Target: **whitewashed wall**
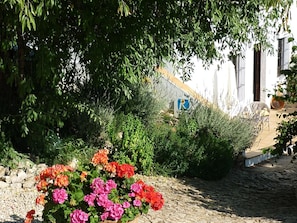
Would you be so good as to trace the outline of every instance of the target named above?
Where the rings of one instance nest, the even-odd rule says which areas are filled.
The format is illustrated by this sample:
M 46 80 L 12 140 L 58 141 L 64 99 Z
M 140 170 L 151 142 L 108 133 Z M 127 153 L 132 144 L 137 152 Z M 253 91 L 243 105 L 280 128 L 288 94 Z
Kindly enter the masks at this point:
M 293 36 L 295 39 L 295 44 L 297 44 L 297 1 L 295 0 L 294 1 L 293 6 L 291 8 L 291 13 L 290 15 L 291 19 L 290 24 Z
M 265 101 L 269 106 L 271 99 L 271 97 L 268 97 L 269 92 L 270 93 L 274 93 L 274 89 L 276 84 L 278 80 L 277 75 L 277 63 L 278 63 L 277 59 L 277 55 L 276 53 L 272 55 L 267 52 L 265 52 L 266 54 L 266 63 L 262 65 L 265 66 L 266 66 L 266 74 L 265 72 L 266 80 L 266 84 L 265 95 L 266 95 L 264 103 Z M 277 40 L 274 44 L 274 48 L 277 49 Z
M 240 102 L 244 105 L 249 103 L 253 101 L 254 96 L 253 91 L 253 81 L 254 63 L 254 53 L 253 48 L 249 47 L 248 47 L 245 52 L 244 57 L 245 55 L 245 98 Z

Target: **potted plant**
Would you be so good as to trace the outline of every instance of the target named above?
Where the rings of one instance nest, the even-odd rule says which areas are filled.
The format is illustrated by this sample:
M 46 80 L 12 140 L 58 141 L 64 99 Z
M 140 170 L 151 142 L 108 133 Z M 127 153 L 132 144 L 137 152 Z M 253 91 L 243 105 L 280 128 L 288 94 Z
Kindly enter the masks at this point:
M 43 170 L 37 178 L 37 190 L 41 192 L 35 203 L 44 205 L 43 214 L 43 220 L 46 222 L 55 222 L 59 223 L 63 222 L 78 223 L 118 222 L 123 223 L 134 221 L 139 215 L 147 213 L 150 207 L 154 210 L 160 210 L 164 204 L 164 200 L 161 194 L 152 187 L 146 184 L 141 180 L 135 179 L 133 166 L 128 164 L 121 164 L 117 162 L 108 162 L 108 149 L 102 149 L 95 153 L 89 164 L 79 164 L 77 168 L 63 165 L 55 165 Z M 35 211 L 31 210 L 27 214 L 25 222 L 30 223 L 33 219 Z
M 275 89 L 273 90 L 275 91 L 273 95 L 272 94 L 272 98 L 270 104 L 272 109 L 278 110 L 283 109 L 285 105 L 284 96 L 284 87 L 282 83 L 278 83 Z

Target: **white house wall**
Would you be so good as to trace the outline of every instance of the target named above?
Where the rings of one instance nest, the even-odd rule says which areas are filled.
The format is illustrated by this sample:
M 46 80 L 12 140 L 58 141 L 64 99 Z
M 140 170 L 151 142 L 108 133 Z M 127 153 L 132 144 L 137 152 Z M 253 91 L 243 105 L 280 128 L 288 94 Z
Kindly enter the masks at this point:
M 265 88 L 267 89 L 263 89 L 266 97 L 265 98 L 264 102 L 269 105 L 271 100 L 271 97 L 268 97 L 268 94 L 274 93 L 274 89 L 278 79 L 277 76 L 277 62 L 278 64 L 277 57 L 277 52 L 274 52 L 276 53 L 272 55 L 267 52 L 265 52 L 266 54 L 266 64 L 265 62 L 266 70 L 265 74 L 266 80 L 266 84 Z M 277 49 L 277 40 L 274 44 L 274 48 Z
M 208 101 L 212 103 L 220 108 L 227 113 L 232 114 L 234 113 L 233 109 L 238 105 L 237 84 L 235 71 L 235 67 L 231 61 L 226 61 L 225 63 L 221 64 L 218 62 L 208 67 L 204 67 L 202 61 L 197 58 L 192 58 L 191 62 L 193 63 L 193 72 L 191 80 L 184 83 Z M 172 67 L 168 64 L 166 70 L 172 70 Z M 181 74 L 175 74 L 177 78 L 181 79 Z
M 156 96 L 166 103 L 164 109 L 174 110 L 174 113 L 177 117 L 178 113 L 178 100 L 185 100 L 183 99 L 189 100 L 189 108 L 195 107 L 198 102 L 207 106 L 211 105 L 209 101 L 200 95 L 195 91 L 185 84 L 179 79 L 175 77 L 172 73 L 167 70 L 169 69 L 162 68 L 158 68 L 158 72 L 162 75 L 158 78 L 154 78 L 153 83 L 155 84 L 153 85 L 155 92 Z
M 297 42 L 297 1 L 295 0 L 293 5 L 291 9 L 291 21 L 292 21 L 290 25 L 291 25 L 291 27 L 292 33 L 295 38 L 295 42 Z
M 244 55 L 245 57 L 245 97 L 241 102 L 241 104 L 245 105 L 252 102 L 254 97 L 253 90 L 253 82 L 254 64 L 254 51 L 251 47 L 247 48 Z
M 269 74 L 267 74 L 267 53 L 265 51 L 261 51 L 261 60 L 260 73 L 261 73 L 260 80 L 260 101 L 262 102 L 266 102 L 267 100 L 267 94 L 266 89 L 267 91 L 267 85 L 266 81 L 268 77 Z

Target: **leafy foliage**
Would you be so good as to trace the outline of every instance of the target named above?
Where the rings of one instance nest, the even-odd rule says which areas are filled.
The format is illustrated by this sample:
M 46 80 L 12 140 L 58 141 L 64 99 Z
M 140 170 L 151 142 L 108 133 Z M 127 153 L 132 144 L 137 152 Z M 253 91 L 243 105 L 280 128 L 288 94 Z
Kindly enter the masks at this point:
M 145 125 L 149 125 L 154 122 L 158 120 L 161 109 L 164 108 L 164 103 L 161 98 L 157 98 L 152 88 L 152 84 L 149 78 L 145 78 L 143 82 L 133 86 L 133 94 L 131 98 L 122 97 L 114 104 L 115 110 L 123 111 L 127 114 L 130 113 L 141 119 L 141 120 Z
M 167 123 L 160 123 L 150 128 L 150 134 L 154 144 L 154 164 L 155 172 L 163 175 L 176 176 L 183 176 L 189 168 L 189 162 L 187 154 L 187 151 L 191 149 L 194 145 L 192 138 L 190 138 L 187 132 L 180 131 L 176 131 L 176 128 L 172 126 Z
M 28 158 L 26 155 L 19 153 L 14 149 L 12 144 L 11 143 L 11 142 L 6 139 L 5 134 L 2 130 L 1 125 L 1 120 L 0 122 L 0 147 L 1 151 L 0 156 L 0 165 L 3 166 L 11 168 L 16 168 L 22 159 L 27 158 Z
M 16 151 L 15 150 L 11 144 L 12 143 L 6 142 L 2 139 L 0 139 L 0 145 L 1 149 L 0 158 L 0 165 L 14 169 L 17 167 L 21 160 L 27 159 L 29 157 L 25 155 Z
M 269 38 L 266 38 L 272 27 L 278 28 L 279 20 L 285 17 L 290 1 L 265 0 L 221 1 L 212 0 L 200 1 L 183 0 L 179 1 L 134 0 L 124 1 L 112 0 L 108 1 L 76 0 L 67 1 L 45 0 L 5 0 L 0 2 L 0 117 L 2 128 L 7 138 L 18 151 L 41 154 L 47 149 L 52 151 L 52 147 L 47 147 L 47 137 L 76 137 L 99 145 L 98 139 L 99 131 L 105 131 L 101 128 L 108 124 L 112 117 L 105 119 L 99 116 L 101 110 L 95 106 L 107 96 L 116 106 L 110 110 L 117 109 L 127 114 L 131 112 L 139 117 L 146 123 L 153 119 L 156 110 L 149 108 L 153 97 L 146 91 L 142 91 L 140 87 L 143 79 L 155 75 L 155 70 L 165 60 L 187 63 L 190 57 L 195 55 L 207 62 L 220 57 L 220 52 L 229 47 L 234 52 L 240 51 L 243 44 L 253 41 L 261 43 L 263 47 L 269 46 Z M 122 140 L 136 150 L 133 140 L 139 141 L 139 155 L 142 163 L 137 168 L 150 169 L 152 151 L 149 140 L 144 144 L 145 132 L 139 121 L 133 123 L 131 118 L 129 125 L 136 127 L 141 132 L 138 140 L 132 130 L 125 129 L 134 139 L 130 142 Z M 87 131 L 83 135 L 83 129 L 87 127 Z M 127 148 L 124 144 L 118 148 Z M 131 162 L 135 162 L 135 158 L 131 158 Z
M 236 119 L 231 119 L 225 114 L 216 108 L 206 107 L 202 105 L 198 105 L 192 113 L 184 113 L 179 119 L 175 127 L 171 126 L 166 123 L 160 124 L 153 128 L 151 135 L 154 140 L 155 152 L 155 159 L 157 170 L 166 169 L 166 174 L 179 176 L 183 175 L 200 177 L 209 180 L 216 180 L 225 176 L 229 171 L 233 165 L 235 155 L 247 148 L 252 142 L 254 137 L 252 126 L 242 120 Z
M 73 112 L 65 122 L 65 126 L 61 129 L 60 134 L 61 132 L 62 137 L 73 136 L 83 139 L 86 142 L 93 145 L 98 147 L 103 146 L 105 138 L 104 135 L 106 135 L 108 126 L 112 123 L 114 116 L 114 110 L 108 101 L 99 100 L 92 102 L 87 103 L 87 102 L 77 104 L 73 110 Z
M 197 134 L 194 139 L 196 149 L 189 152 L 189 167 L 186 173 L 187 176 L 197 177 L 208 180 L 217 180 L 225 177 L 233 166 L 234 160 L 234 151 L 231 143 L 226 139 L 217 135 L 217 132 L 212 132 L 213 129 L 203 128 L 198 130 Z
M 281 155 L 286 147 L 293 145 L 293 150 L 295 154 L 297 151 L 297 142 L 294 142 L 294 139 L 297 135 L 297 112 L 295 111 L 285 115 L 286 120 L 282 121 L 277 128 L 278 136 L 274 139 L 276 140 L 275 149 L 273 153 Z M 296 103 L 297 101 L 297 52 L 297 47 L 293 45 L 292 50 L 291 60 L 289 69 L 280 71 L 285 75 L 285 83 L 283 83 L 283 86 L 287 86 L 283 89 L 281 99 L 290 103 Z
M 51 165 L 58 163 L 64 164 L 68 164 L 72 162 L 76 162 L 77 159 L 79 159 L 83 162 L 90 159 L 91 155 L 99 148 L 87 144 L 81 139 L 75 139 L 71 138 L 67 139 L 62 139 L 57 136 L 53 135 L 49 135 L 43 148 L 38 151 L 34 152 L 35 156 L 35 162 L 44 162 Z
M 197 130 L 207 128 L 218 137 L 229 141 L 235 153 L 239 153 L 243 151 L 251 145 L 254 139 L 253 128 L 250 123 L 237 117 L 231 118 L 227 115 L 218 109 L 214 107 L 209 107 L 201 105 L 198 105 L 193 112 L 189 117 L 185 116 L 183 119 L 183 125 L 188 126 L 190 132 L 195 133 Z
M 114 118 L 114 123 L 110 126 L 109 133 L 111 140 L 111 142 L 114 146 L 114 150 L 112 156 L 113 159 L 117 160 L 121 163 L 127 163 L 135 166 L 139 172 L 147 174 L 151 173 L 153 165 L 153 161 L 154 151 L 153 144 L 144 125 L 142 123 L 139 118 L 130 114 L 125 115 L 121 114 Z

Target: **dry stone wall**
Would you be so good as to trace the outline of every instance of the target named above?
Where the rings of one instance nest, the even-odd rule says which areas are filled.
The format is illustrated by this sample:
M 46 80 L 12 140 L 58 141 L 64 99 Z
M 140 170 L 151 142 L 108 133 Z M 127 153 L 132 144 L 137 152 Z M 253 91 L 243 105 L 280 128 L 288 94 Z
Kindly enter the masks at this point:
M 7 167 L 1 166 L 0 167 L 0 189 L 3 188 L 9 188 L 7 187 L 16 188 L 31 188 L 35 186 L 36 180 L 35 182 L 35 177 L 43 170 L 48 166 L 44 164 L 39 164 L 37 165 L 27 160 L 28 161 L 24 161 L 20 162 L 17 168 L 11 169 Z

